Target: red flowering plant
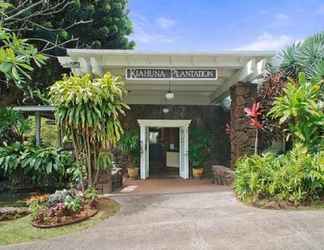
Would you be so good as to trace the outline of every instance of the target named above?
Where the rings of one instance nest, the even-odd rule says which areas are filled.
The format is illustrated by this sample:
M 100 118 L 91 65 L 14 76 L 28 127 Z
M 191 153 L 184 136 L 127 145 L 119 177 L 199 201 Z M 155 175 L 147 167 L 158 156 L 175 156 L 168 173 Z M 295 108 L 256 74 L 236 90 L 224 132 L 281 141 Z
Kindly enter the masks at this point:
M 247 116 L 250 120 L 249 121 L 250 125 L 256 129 L 255 146 L 255 154 L 259 153 L 258 152 L 258 138 L 259 130 L 263 128 L 260 118 L 262 114 L 259 102 L 254 102 L 251 108 L 245 108 L 244 110 Z

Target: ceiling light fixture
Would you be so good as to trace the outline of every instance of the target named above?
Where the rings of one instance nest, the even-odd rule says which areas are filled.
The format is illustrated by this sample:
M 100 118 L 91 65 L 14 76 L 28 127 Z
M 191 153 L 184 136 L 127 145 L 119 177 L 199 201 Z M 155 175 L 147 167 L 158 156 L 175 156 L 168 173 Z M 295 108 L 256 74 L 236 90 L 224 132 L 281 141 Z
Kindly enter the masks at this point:
M 174 99 L 175 95 L 171 90 L 171 81 L 169 81 L 169 89 L 167 93 L 165 94 L 165 98 L 168 100 Z
M 165 108 L 162 109 L 162 112 L 165 114 L 169 113 L 169 109 L 165 107 Z

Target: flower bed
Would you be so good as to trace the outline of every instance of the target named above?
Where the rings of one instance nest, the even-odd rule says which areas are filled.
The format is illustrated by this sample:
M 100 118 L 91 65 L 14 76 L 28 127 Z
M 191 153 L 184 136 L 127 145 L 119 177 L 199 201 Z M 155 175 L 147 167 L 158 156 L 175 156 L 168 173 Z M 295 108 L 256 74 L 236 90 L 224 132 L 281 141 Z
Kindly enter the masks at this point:
M 85 209 L 78 214 L 76 214 L 73 216 L 66 216 L 62 217 L 60 221 L 58 223 L 57 218 L 53 217 L 52 216 L 52 220 L 48 220 L 47 223 L 48 224 L 41 224 L 36 221 L 33 221 L 32 224 L 34 227 L 41 228 L 49 228 L 58 227 L 71 224 L 77 223 L 88 219 L 97 214 L 98 210 L 96 209 L 86 208 L 88 209 Z
M 40 228 L 48 228 L 62 226 L 79 222 L 83 221 L 93 216 L 98 212 L 97 207 L 97 194 L 95 189 L 90 188 L 83 193 L 76 190 L 66 190 L 56 191 L 55 193 L 48 196 L 47 195 L 35 196 L 31 197 L 27 202 L 29 203 L 32 214 L 32 226 Z

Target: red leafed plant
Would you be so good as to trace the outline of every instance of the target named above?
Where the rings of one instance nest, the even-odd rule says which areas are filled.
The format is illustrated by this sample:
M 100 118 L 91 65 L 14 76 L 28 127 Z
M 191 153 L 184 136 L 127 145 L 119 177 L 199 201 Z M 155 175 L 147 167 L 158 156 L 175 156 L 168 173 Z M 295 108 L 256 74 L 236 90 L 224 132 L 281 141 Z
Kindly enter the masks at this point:
M 245 108 L 244 110 L 247 116 L 250 120 L 250 125 L 256 128 L 255 147 L 255 154 L 259 153 L 258 152 L 258 137 L 259 129 L 261 129 L 264 127 L 259 119 L 262 114 L 261 111 L 259 102 L 254 102 L 251 108 Z

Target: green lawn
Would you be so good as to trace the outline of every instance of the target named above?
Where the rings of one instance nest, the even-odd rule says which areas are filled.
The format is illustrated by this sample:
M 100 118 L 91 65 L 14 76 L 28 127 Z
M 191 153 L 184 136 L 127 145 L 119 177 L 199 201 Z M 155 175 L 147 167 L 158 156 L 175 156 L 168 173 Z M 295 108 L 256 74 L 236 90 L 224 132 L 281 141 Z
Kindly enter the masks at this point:
M 88 228 L 105 219 L 115 214 L 119 209 L 119 205 L 117 202 L 107 199 L 99 201 L 99 211 L 97 215 L 83 222 L 71 225 L 56 228 L 48 229 L 42 229 L 34 228 L 31 224 L 31 216 L 27 216 L 13 221 L 8 221 L 0 222 L 0 245 L 4 245 L 25 242 L 36 240 L 42 240 L 62 235 L 65 235 L 73 232 L 82 230 Z

